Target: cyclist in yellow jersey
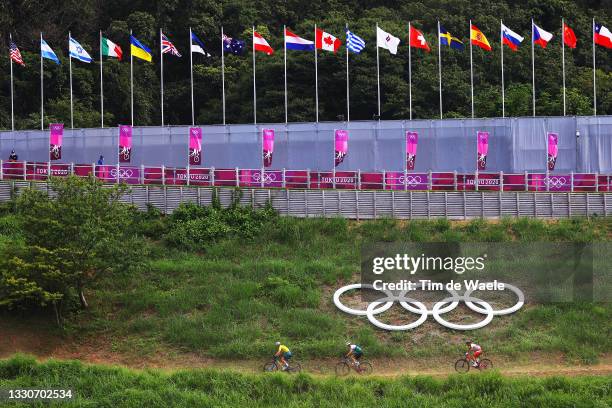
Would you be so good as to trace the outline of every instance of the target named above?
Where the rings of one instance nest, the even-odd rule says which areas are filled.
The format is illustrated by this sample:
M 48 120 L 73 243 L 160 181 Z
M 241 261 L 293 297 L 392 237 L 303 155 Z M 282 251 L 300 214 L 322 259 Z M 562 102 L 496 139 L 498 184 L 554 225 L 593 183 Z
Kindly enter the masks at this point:
M 275 357 L 279 357 L 281 362 L 283 365 L 283 370 L 286 370 L 289 366 L 288 360 L 290 360 L 292 356 L 292 354 L 288 347 L 284 345 L 277 341 L 274 346 L 278 347 L 278 348 L 275 354 Z

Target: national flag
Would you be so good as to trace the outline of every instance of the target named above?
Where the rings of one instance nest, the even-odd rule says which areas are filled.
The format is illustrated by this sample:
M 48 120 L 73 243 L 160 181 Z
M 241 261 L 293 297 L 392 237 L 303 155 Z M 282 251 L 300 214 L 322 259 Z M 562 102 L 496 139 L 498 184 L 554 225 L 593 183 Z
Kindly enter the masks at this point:
M 400 43 L 400 39 L 392 35 L 377 27 L 377 46 L 388 50 L 392 54 L 397 54 L 397 48 Z
M 176 48 L 173 43 L 169 41 L 168 37 L 162 33 L 161 38 L 162 44 L 162 48 L 161 50 L 163 54 L 167 54 L 168 53 L 177 57 L 181 57 L 181 55 Z
M 365 41 L 360 37 L 356 35 L 347 29 L 346 30 L 346 45 L 347 47 L 351 52 L 359 54 L 365 47 Z
M 298 36 L 285 28 L 285 37 L 286 49 L 293 50 L 310 51 L 315 49 L 314 41 L 307 40 Z
M 605 26 L 596 23 L 594 29 L 594 40 L 595 44 L 597 44 L 607 48 L 612 48 L 612 34 Z
M 45 40 L 41 38 L 41 54 L 42 58 L 50 59 L 58 64 L 60 64 L 60 60 L 51 48 L 45 41 Z
M 84 49 L 74 38 L 70 37 L 69 40 L 69 54 L 70 58 L 73 58 L 86 63 L 90 63 L 92 60 L 91 56 Z
M 199 53 L 208 57 L 211 57 L 211 55 L 206 48 L 201 40 L 197 37 L 195 33 L 191 32 L 191 52 L 194 53 Z
M 149 62 L 152 62 L 152 55 L 151 50 L 137 39 L 134 36 L 130 35 L 130 40 L 131 46 L 130 48 L 132 56 L 142 59 Z
M 315 32 L 316 36 L 315 37 L 315 44 L 316 48 L 336 53 L 341 44 L 341 40 L 334 36 L 318 28 L 317 28 Z
M 101 45 L 102 55 L 109 57 L 114 57 L 121 61 L 123 53 L 121 48 L 116 44 L 110 40 L 102 36 L 101 41 Z
M 25 66 L 21 53 L 16 44 L 11 40 L 10 39 L 9 46 L 9 55 L 11 60 L 16 63 L 22 66 Z
M 457 37 L 453 37 L 444 27 L 440 25 L 439 28 L 439 35 L 440 45 L 445 45 L 451 48 L 459 50 L 463 50 L 464 46 L 463 42 L 458 39 Z
M 486 37 L 476 26 L 472 24 L 470 31 L 470 40 L 472 45 L 475 45 L 487 51 L 491 51 L 491 47 Z
M 245 42 L 241 40 L 232 38 L 224 34 L 223 37 L 223 48 L 225 52 L 231 53 L 235 55 L 240 55 L 244 52 Z
M 503 44 L 509 45 L 507 46 L 514 51 L 516 51 L 524 39 L 524 38 L 504 25 L 502 23 L 501 28 L 502 38 Z
M 540 45 L 542 48 L 546 48 L 546 47 L 548 43 L 552 38 L 553 36 L 554 35 L 540 28 L 535 24 L 533 24 L 533 43 Z
M 565 24 L 563 24 L 563 38 L 564 44 L 571 48 L 576 48 L 577 42 L 577 38 L 574 32 L 570 27 Z
M 269 45 L 269 44 L 258 32 L 254 31 L 253 32 L 253 39 L 254 47 L 255 51 L 258 51 L 266 53 L 268 55 L 272 55 L 274 52 L 273 48 Z
M 410 40 L 410 45 L 411 47 L 424 49 L 428 52 L 430 52 L 430 48 L 426 41 L 425 37 L 424 36 L 420 31 L 416 29 L 411 25 L 410 28 L 410 34 L 409 32 Z

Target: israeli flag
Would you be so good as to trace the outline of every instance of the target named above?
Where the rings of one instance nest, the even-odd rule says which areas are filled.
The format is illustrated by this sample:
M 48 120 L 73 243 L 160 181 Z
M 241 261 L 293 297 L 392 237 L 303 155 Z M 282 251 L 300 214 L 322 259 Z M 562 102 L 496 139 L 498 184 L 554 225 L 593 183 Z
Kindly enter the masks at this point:
M 69 53 L 71 58 L 74 58 L 86 63 L 90 63 L 93 59 L 91 57 L 75 39 L 71 38 L 69 40 Z
M 47 58 L 57 63 L 55 64 L 60 64 L 60 60 L 48 44 L 41 38 L 41 54 L 42 58 Z
M 364 40 L 347 29 L 346 32 L 346 37 L 347 35 L 346 42 L 347 47 L 351 52 L 359 54 L 365 47 L 365 43 L 366 44 Z

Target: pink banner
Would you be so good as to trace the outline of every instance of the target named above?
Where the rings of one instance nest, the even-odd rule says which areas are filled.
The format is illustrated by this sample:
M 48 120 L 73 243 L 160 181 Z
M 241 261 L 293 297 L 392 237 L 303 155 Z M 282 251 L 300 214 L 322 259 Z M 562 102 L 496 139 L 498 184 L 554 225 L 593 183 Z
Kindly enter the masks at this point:
M 189 164 L 193 166 L 198 166 L 202 164 L 202 128 L 191 127 L 189 130 Z
M 131 160 L 132 138 L 132 127 L 129 125 L 119 125 L 119 159 L 120 163 L 129 163 Z
M 263 163 L 264 167 L 270 167 L 272 164 L 272 160 L 274 148 L 274 142 L 275 134 L 273 129 L 263 129 L 262 132 L 262 145 Z
M 406 132 L 406 170 L 414 170 L 416 158 L 417 151 L 418 137 L 418 132 Z
M 346 156 L 348 152 L 348 132 L 345 130 L 335 130 L 335 152 L 334 156 L 335 158 L 335 167 L 342 163 Z
M 62 151 L 63 133 L 64 125 L 59 123 L 51 123 L 50 126 L 50 161 L 62 159 Z
M 479 131 L 477 133 L 477 168 L 480 172 L 486 170 L 488 150 L 489 132 Z
M 558 153 L 558 134 L 550 132 L 547 135 L 547 143 L 548 149 L 547 156 L 548 170 L 554 170 Z

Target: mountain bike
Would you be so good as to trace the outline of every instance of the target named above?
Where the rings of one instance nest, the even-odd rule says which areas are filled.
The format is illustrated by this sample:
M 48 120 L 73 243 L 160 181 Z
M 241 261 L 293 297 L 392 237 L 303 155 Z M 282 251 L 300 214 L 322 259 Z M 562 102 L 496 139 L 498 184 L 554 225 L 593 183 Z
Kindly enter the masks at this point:
M 371 363 L 367 361 L 360 361 L 358 366 L 350 358 L 344 357 L 337 363 L 335 367 L 335 371 L 336 375 L 340 376 L 344 376 L 349 374 L 352 368 L 359 374 L 366 375 L 371 374 L 373 370 L 373 367 Z
M 492 368 L 493 364 L 491 360 L 486 358 L 480 359 L 480 362 L 474 367 L 471 362 L 476 360 L 473 356 L 466 352 L 465 357 L 464 357 L 456 361 L 454 366 L 456 371 L 461 373 L 465 373 L 469 371 L 471 367 L 475 368 L 479 370 L 487 370 Z
M 300 363 L 294 362 L 289 362 L 289 366 L 284 371 L 282 368 L 279 357 L 274 356 L 271 361 L 267 362 L 263 367 L 263 372 L 268 372 L 283 371 L 289 373 L 296 373 L 301 371 L 301 367 Z

